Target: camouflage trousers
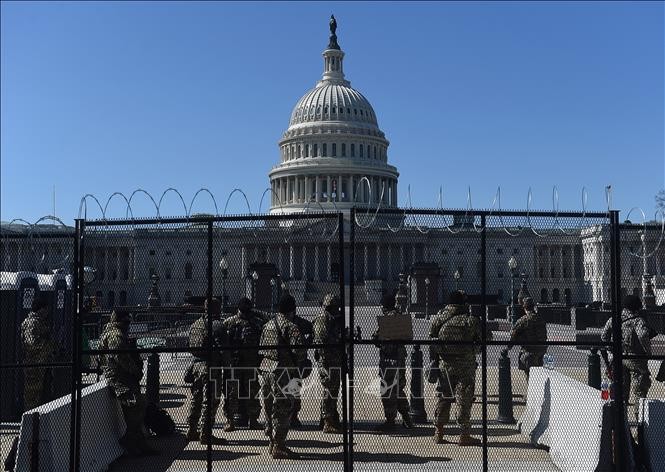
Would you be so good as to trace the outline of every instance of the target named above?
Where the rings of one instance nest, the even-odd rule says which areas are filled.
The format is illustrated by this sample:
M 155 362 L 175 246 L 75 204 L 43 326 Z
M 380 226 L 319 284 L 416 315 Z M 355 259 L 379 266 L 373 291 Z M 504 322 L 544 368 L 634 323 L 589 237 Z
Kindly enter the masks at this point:
M 52 371 L 47 368 L 26 368 L 24 372 L 24 409 L 29 410 L 48 402 L 51 398 Z
M 323 366 L 323 365 L 318 368 L 320 381 L 324 391 L 321 406 L 321 418 L 339 422 L 339 415 L 337 407 L 341 381 L 341 367 L 337 366 Z
M 190 390 L 191 396 L 187 421 L 190 428 L 197 428 L 202 434 L 208 431 L 212 431 L 212 426 L 214 425 L 217 412 L 221 399 L 223 387 L 219 369 L 213 369 L 211 387 L 208 381 L 210 373 L 207 363 L 203 362 L 195 362 L 192 373 L 194 377 Z M 207 413 L 210 407 L 210 414 Z
M 224 378 L 226 395 L 224 408 L 224 412 L 228 420 L 231 421 L 234 415 L 241 411 L 241 403 L 249 419 L 254 420 L 258 419 L 261 411 L 261 407 L 259 399 L 260 390 L 259 377 L 259 373 L 255 367 L 247 368 L 225 369 L 225 374 Z
M 441 376 L 438 382 L 436 390 L 438 399 L 434 415 L 434 421 L 435 425 L 442 426 L 449 422 L 451 407 L 453 402 L 457 402 L 457 422 L 461 429 L 462 433 L 469 433 L 471 428 L 470 418 L 471 408 L 474 400 L 475 378 L 475 368 L 464 366 L 451 366 L 442 364 L 440 367 L 441 371 Z
M 284 446 L 291 422 L 291 418 L 295 409 L 295 401 L 296 397 L 291 386 L 289 372 L 285 369 L 277 369 L 271 373 L 263 373 L 263 382 L 261 389 L 264 402 L 264 408 L 266 419 L 266 433 L 274 444 Z
M 529 372 L 531 367 L 542 367 L 544 354 L 537 354 L 533 353 L 523 350 L 521 350 L 519 354 L 518 361 L 518 368 L 524 371 L 526 376 L 527 384 L 529 379 Z
M 638 418 L 639 404 L 639 398 L 646 398 L 652 382 L 646 361 L 637 361 L 633 360 L 624 362 L 623 371 L 623 391 L 624 403 L 627 408 L 630 397 L 631 389 L 635 397 L 634 408 L 635 418 Z
M 381 391 L 381 399 L 384 411 L 385 418 L 389 421 L 394 421 L 398 411 L 403 418 L 409 414 L 409 407 L 408 400 L 404 391 L 406 384 L 405 367 L 384 367 L 380 365 Z

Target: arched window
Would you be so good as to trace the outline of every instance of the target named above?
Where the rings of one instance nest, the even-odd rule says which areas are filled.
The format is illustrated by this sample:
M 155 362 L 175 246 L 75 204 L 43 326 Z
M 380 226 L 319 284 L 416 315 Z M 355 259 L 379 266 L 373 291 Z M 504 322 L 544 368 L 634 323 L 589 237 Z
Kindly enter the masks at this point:
M 343 143 L 341 145 L 341 155 L 342 157 L 346 157 L 346 145 L 347 144 Z
M 367 158 L 370 159 L 371 157 L 371 146 L 369 145 L 367 145 Z
M 540 294 L 540 303 L 548 303 L 548 292 L 546 288 L 542 288 Z
M 377 159 L 377 148 L 378 147 L 374 146 L 374 159 Z
M 307 144 L 305 144 L 305 157 L 309 157 L 309 145 Z
M 108 294 L 108 308 L 110 309 L 114 308 L 115 304 L 115 295 L 114 291 L 109 291 Z
M 192 266 L 191 262 L 187 262 L 185 265 L 185 279 L 190 280 L 192 279 Z
M 555 303 L 559 303 L 560 301 L 560 293 L 558 288 L 554 288 L 552 292 L 552 302 Z
M 352 143 L 350 145 L 350 151 L 351 157 L 355 157 L 355 145 L 356 144 Z
M 327 157 L 327 143 L 323 143 L 322 148 L 322 157 Z
M 364 146 L 361 144 L 359 147 L 360 154 L 360 158 L 364 158 Z
M 332 143 L 332 157 L 336 157 L 337 156 L 337 152 L 336 143 Z

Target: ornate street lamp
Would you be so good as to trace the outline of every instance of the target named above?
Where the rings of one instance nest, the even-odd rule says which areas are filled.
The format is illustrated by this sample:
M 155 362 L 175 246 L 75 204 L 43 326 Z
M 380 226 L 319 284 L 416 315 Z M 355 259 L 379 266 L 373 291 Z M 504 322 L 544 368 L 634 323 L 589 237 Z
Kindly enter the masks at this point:
M 277 283 L 275 278 L 274 277 L 270 279 L 271 291 L 271 313 L 274 314 L 275 301 L 276 297 L 276 291 Z
M 257 302 L 256 297 L 256 285 L 259 278 L 259 273 L 255 270 L 254 270 L 251 275 L 252 281 L 253 279 L 252 288 L 252 298 L 254 302 L 255 306 Z
M 226 293 L 226 281 L 228 278 L 228 272 L 229 266 L 228 262 L 226 258 L 226 253 L 223 253 L 221 260 L 220 258 L 219 266 L 221 270 L 222 276 L 222 313 L 225 313 Z
M 461 277 L 461 275 L 459 269 L 456 269 L 456 270 L 453 276 L 455 280 L 455 290 L 458 291 L 459 289 L 459 281 Z
M 514 328 L 517 318 L 517 314 L 515 309 L 514 296 L 514 285 L 515 279 L 518 275 L 518 269 L 517 271 L 518 264 L 516 259 L 512 255 L 508 262 L 508 265 L 511 277 L 510 302 L 510 307 L 511 323 Z

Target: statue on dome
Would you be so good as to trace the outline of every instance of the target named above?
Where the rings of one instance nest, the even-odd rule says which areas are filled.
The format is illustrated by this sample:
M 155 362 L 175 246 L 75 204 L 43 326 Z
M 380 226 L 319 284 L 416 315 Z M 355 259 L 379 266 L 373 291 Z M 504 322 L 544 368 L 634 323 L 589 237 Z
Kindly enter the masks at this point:
M 330 40 L 329 42 L 328 49 L 335 49 L 339 50 L 341 49 L 337 41 L 336 31 L 337 27 L 337 23 L 335 18 L 332 14 L 329 22 L 330 30 Z

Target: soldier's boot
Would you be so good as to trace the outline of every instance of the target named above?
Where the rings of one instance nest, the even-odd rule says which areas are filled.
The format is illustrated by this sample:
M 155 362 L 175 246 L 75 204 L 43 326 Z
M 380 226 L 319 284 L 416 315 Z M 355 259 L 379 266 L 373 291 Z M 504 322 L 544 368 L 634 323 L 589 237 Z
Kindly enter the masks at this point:
M 323 429 L 323 433 L 332 434 L 342 434 L 342 429 L 339 424 L 336 424 L 333 419 L 329 418 L 325 418 L 324 421 Z
M 460 435 L 458 445 L 461 446 L 480 446 L 482 445 L 482 441 L 480 439 L 472 437 L 469 432 L 462 432 Z
M 442 423 L 438 423 L 440 424 L 435 424 L 434 441 L 435 444 L 443 444 L 446 442 L 443 437 L 444 435 L 444 424 Z
M 378 431 L 384 432 L 393 430 L 395 427 L 395 422 L 393 417 L 393 419 L 387 418 L 384 423 L 382 423 L 375 428 Z
M 297 413 L 292 415 L 290 425 L 293 428 L 302 428 L 303 425 L 302 424 L 298 417 Z
M 409 429 L 413 428 L 413 424 L 412 420 L 408 411 L 406 412 L 402 412 L 401 415 L 403 420 L 403 424 L 405 428 Z
M 200 444 L 207 446 L 208 445 L 222 445 L 226 444 L 226 440 L 222 438 L 213 435 L 212 433 L 202 432 L 200 436 Z
M 257 418 L 250 418 L 249 420 L 248 429 L 251 430 L 261 430 L 263 429 L 263 425 L 259 422 Z
M 276 443 L 273 446 L 271 454 L 273 459 L 300 459 L 300 455 L 286 447 L 283 443 L 280 444 Z

